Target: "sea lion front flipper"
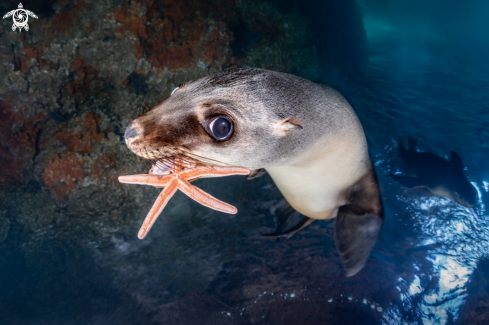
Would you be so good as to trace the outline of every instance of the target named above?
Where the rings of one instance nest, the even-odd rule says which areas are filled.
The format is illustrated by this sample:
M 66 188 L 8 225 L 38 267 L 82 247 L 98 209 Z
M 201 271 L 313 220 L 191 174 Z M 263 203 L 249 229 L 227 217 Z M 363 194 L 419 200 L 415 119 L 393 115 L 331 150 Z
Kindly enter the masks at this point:
M 259 168 L 261 169 L 256 169 L 251 171 L 249 175 L 247 176 L 247 180 L 249 180 L 263 176 L 265 173 L 266 175 L 266 170 L 263 168 Z
M 418 178 L 414 177 L 409 177 L 396 175 L 392 173 L 388 173 L 391 177 L 402 185 L 408 188 L 411 188 L 423 186 L 425 184 L 421 184 Z
M 270 237 L 285 237 L 289 238 L 296 233 L 314 221 L 314 219 L 311 219 L 302 215 L 298 212 L 284 199 L 282 199 L 271 207 L 270 211 L 275 217 L 277 221 L 277 225 L 276 229 L 273 233 L 263 234 L 261 236 Z
M 291 237 L 298 232 L 316 220 L 311 218 L 305 217 L 303 215 L 303 219 L 296 225 L 295 226 L 284 231 L 278 230 L 279 227 L 277 227 L 277 230 L 273 233 L 266 234 L 262 234 L 262 236 L 267 237 L 286 237 L 287 239 Z
M 367 214 L 360 216 L 350 213 L 348 205 L 339 208 L 336 220 L 335 233 L 335 244 L 340 255 L 343 266 L 346 272 L 346 276 L 352 276 L 359 272 L 365 264 L 379 236 L 382 226 L 383 221 L 379 216 L 371 214 Z

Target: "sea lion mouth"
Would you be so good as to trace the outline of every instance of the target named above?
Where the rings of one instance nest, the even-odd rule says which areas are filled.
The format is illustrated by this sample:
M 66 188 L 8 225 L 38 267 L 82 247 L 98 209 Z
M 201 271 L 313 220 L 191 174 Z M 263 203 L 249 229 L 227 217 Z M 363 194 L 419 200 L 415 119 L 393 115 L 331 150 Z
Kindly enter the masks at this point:
M 140 157 L 153 163 L 153 173 L 165 173 L 169 171 L 175 170 L 175 168 L 180 169 L 194 168 L 200 166 L 229 166 L 229 164 L 209 158 L 191 153 L 191 152 L 183 148 L 162 144 L 157 147 L 150 144 L 145 144 L 140 142 L 138 143 L 128 143 L 127 146 L 133 153 Z
M 162 158 L 155 161 L 150 170 L 148 174 L 159 175 L 167 175 L 171 173 L 176 173 L 182 171 L 199 167 L 207 166 L 187 156 L 183 155 L 174 155 L 176 156 Z
M 128 148 L 135 154 L 140 157 L 149 160 L 170 159 L 176 156 L 185 156 L 190 154 L 187 150 L 165 144 L 160 145 L 157 147 L 149 143 L 143 143 L 140 142 L 136 143 L 127 143 Z

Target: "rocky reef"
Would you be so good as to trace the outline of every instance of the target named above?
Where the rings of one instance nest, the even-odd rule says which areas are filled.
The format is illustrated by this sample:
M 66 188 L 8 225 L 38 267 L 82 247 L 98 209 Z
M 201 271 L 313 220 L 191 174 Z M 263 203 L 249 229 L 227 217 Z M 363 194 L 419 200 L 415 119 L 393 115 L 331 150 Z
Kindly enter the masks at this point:
M 39 20 L 31 19 L 31 32 L 13 33 L 7 20 L 2 21 L 0 44 L 0 127 L 2 168 L 0 174 L 3 210 L 7 216 L 18 215 L 13 222 L 23 229 L 43 238 L 58 236 L 59 226 L 76 232 L 78 223 L 85 239 L 90 228 L 93 238 L 107 237 L 123 225 L 132 224 L 134 216 L 142 211 L 137 207 L 150 205 L 149 191 L 134 196 L 134 188 L 126 189 L 116 181 L 118 175 L 145 171 L 148 167 L 126 149 L 121 136 L 126 125 L 146 109 L 162 101 L 178 84 L 215 72 L 242 66 L 254 66 L 299 74 L 307 78 L 314 78 L 318 62 L 315 48 L 309 37 L 308 20 L 299 14 L 282 14 L 273 4 L 256 1 L 190 1 L 166 0 L 161 3 L 154 1 L 97 2 L 76 0 L 50 3 L 51 12 L 42 11 L 49 3 L 34 5 L 30 10 L 39 14 Z M 237 45 L 235 34 L 240 34 L 241 42 Z

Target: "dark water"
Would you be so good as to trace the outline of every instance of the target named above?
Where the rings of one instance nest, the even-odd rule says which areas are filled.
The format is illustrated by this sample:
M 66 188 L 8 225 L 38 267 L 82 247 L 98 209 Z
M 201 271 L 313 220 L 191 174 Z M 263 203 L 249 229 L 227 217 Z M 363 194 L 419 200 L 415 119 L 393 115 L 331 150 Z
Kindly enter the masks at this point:
M 137 226 L 145 212 L 144 208 L 134 224 L 114 231 L 110 240 L 103 243 L 56 238 L 46 240 L 28 255 L 23 243 L 24 232 L 13 226 L 0 257 L 0 323 L 5 324 L 454 324 L 472 324 L 470 297 L 487 297 L 485 272 L 489 239 L 487 204 L 489 187 L 489 172 L 486 167 L 489 156 L 489 49 L 488 25 L 484 19 L 489 14 L 487 2 L 473 1 L 458 8 L 458 2 L 435 2 L 425 9 L 422 2 L 365 1 L 360 3 L 368 39 L 368 62 L 361 73 L 352 73 L 346 68 L 338 68 L 336 75 L 319 75 L 317 79 L 329 82 L 348 98 L 363 124 L 379 179 L 386 212 L 384 228 L 365 268 L 353 278 L 345 278 L 333 241 L 333 222 L 316 222 L 287 241 L 264 239 L 260 235 L 274 229 L 273 208 L 282 198 L 268 175 L 250 182 L 238 177 L 197 181 L 198 186 L 227 202 L 233 202 L 240 212 L 233 217 L 203 208 L 179 193 L 172 199 L 146 239 L 142 242 L 136 238 Z M 459 153 L 466 167 L 465 173 L 478 192 L 478 204 L 472 209 L 465 208 L 446 198 L 430 197 L 418 190 L 406 190 L 387 175 L 402 169 L 396 143 L 409 136 L 419 138 L 419 149 L 449 158 L 450 149 Z M 157 196 L 157 190 L 147 192 L 149 196 Z
M 423 197 L 423 193 L 407 192 L 398 189 L 394 181 L 384 178 L 383 187 L 384 197 L 390 213 L 382 240 L 374 256 L 387 261 L 394 256 L 381 253 L 396 250 L 396 246 L 410 245 L 406 255 L 394 257 L 398 263 L 411 264 L 414 269 L 397 277 L 400 303 L 392 304 L 383 314 L 383 322 L 389 324 L 419 323 L 432 324 L 474 323 L 473 319 L 459 318 L 461 310 L 466 313 L 475 309 L 474 304 L 461 308 L 470 295 L 467 284 L 478 264 L 487 258 L 487 172 L 484 167 L 489 152 L 487 145 L 488 135 L 486 127 L 489 98 L 487 93 L 489 64 L 486 58 L 488 51 L 486 36 L 479 26 L 472 28 L 465 25 L 455 34 L 455 17 L 468 20 L 467 25 L 480 24 L 480 17 L 475 10 L 477 2 L 471 2 L 469 8 L 461 8 L 457 16 L 450 6 L 439 8 L 438 16 L 426 11 L 420 11 L 420 16 L 413 18 L 407 4 L 390 7 L 407 10 L 396 13 L 397 22 L 373 18 L 365 20 L 372 52 L 367 77 L 369 83 L 360 87 L 351 99 L 366 129 L 376 165 L 384 173 L 401 167 L 395 157 L 398 150 L 393 150 L 393 143 L 410 135 L 420 139 L 422 150 L 436 153 L 447 158 L 451 149 L 463 154 L 467 177 L 478 190 L 479 203 L 472 210 L 462 207 L 447 199 Z M 403 233 L 401 242 L 391 235 L 401 228 Z M 480 2 L 480 10 L 487 12 L 487 4 Z M 413 252 L 424 252 L 417 258 Z M 424 261 L 429 261 L 429 265 L 422 266 Z M 485 317 L 478 320 L 484 324 Z

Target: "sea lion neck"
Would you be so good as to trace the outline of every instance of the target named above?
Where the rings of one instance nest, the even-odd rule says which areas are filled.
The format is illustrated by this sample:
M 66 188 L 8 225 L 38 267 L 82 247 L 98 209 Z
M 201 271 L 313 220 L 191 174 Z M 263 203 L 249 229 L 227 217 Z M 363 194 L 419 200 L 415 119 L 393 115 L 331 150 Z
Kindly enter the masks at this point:
M 347 194 L 349 189 L 360 179 L 370 172 L 372 167 L 368 155 L 366 141 L 363 133 L 351 134 L 345 132 L 332 139 L 319 141 L 300 156 L 293 159 L 287 164 L 266 169 L 287 201 L 298 211 L 304 215 L 316 219 L 325 219 L 334 218 L 336 209 L 347 203 Z M 345 145 L 339 146 L 330 145 L 339 141 Z

